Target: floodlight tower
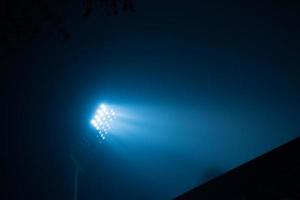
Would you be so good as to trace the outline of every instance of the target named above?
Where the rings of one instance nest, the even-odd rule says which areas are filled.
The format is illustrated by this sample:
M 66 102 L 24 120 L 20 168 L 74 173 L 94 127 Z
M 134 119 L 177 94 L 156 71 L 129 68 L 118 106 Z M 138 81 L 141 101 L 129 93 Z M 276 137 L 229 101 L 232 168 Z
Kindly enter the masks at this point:
M 102 142 L 104 139 L 105 141 L 106 136 L 111 129 L 112 121 L 116 118 L 115 113 L 113 110 L 106 105 L 105 104 L 101 104 L 99 108 L 97 109 L 96 113 L 91 121 L 91 123 L 97 131 L 98 132 L 97 137 L 99 140 L 99 142 Z
M 105 104 L 101 104 L 97 109 L 93 117 L 90 122 L 97 132 L 97 138 L 99 143 L 102 143 L 106 138 L 112 128 L 112 123 L 116 118 L 116 114 L 114 110 L 107 105 Z M 79 178 L 80 166 L 77 160 L 72 156 L 72 159 L 75 165 L 74 187 L 73 199 L 76 200 L 78 199 L 78 190 Z

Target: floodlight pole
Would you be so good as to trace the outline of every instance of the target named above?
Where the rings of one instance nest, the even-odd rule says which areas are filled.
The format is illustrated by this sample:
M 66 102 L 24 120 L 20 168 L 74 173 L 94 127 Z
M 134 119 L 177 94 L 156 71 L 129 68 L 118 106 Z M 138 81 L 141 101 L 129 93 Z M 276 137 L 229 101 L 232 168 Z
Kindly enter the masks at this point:
M 77 162 L 73 156 L 72 155 L 72 159 L 75 165 L 75 169 L 74 180 L 74 187 L 73 196 L 73 200 L 77 200 L 78 198 L 78 191 L 79 175 L 79 170 L 80 170 L 78 162 Z
M 78 198 L 77 199 L 78 195 L 78 185 L 79 171 L 79 167 L 76 163 L 75 173 L 75 177 L 73 178 L 75 178 L 74 183 L 74 200 L 77 200 Z
M 79 176 L 80 170 L 82 169 L 79 164 L 79 163 L 76 158 L 75 159 L 73 152 L 71 155 L 71 159 L 72 159 L 75 166 L 74 183 L 73 200 L 78 200 L 78 194 Z M 98 123 L 96 122 L 100 120 L 100 119 L 99 115 L 95 115 L 97 116 L 93 119 L 92 119 L 91 123 L 96 127 L 98 131 L 101 136 L 102 140 L 106 139 L 105 138 L 103 134 L 103 132 L 101 132 Z M 100 113 L 105 109 L 106 111 L 106 115 L 110 117 L 110 120 L 112 120 L 110 115 L 114 116 L 115 118 L 115 114 L 112 110 L 108 111 L 111 113 L 109 115 L 108 112 L 106 109 L 105 105 L 101 104 L 102 111 L 100 109 Z M 107 121 L 105 121 L 107 125 L 107 128 L 111 129 Z M 104 130 L 102 130 L 105 134 L 107 133 L 105 127 Z M 99 110 L 97 111 L 98 113 L 99 111 Z M 101 123 L 103 123 L 102 121 Z

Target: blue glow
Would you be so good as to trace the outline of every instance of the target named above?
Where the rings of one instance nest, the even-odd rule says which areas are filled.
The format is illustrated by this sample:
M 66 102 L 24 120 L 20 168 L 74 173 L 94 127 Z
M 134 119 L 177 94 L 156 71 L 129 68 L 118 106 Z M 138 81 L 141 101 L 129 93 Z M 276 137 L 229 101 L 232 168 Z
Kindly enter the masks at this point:
M 170 199 L 284 143 L 300 135 L 300 69 L 300 59 L 297 45 L 290 45 L 299 40 L 299 31 L 288 33 L 289 27 L 294 27 L 291 13 L 277 12 L 266 9 L 264 3 L 254 4 L 237 3 L 229 5 L 227 1 L 210 2 L 202 1 L 184 1 L 150 0 L 138 2 L 139 11 L 132 15 L 122 15 L 108 18 L 98 14 L 87 23 L 78 23 L 79 6 L 70 6 L 74 20 L 67 25 L 73 39 L 61 48 L 51 40 L 45 43 L 38 39 L 15 61 L 20 63 L 15 67 L 9 68 L 7 82 L 8 94 L 15 102 L 12 107 L 15 112 L 7 130 L 16 130 L 15 134 L 7 134 L 23 148 L 14 148 L 11 158 L 13 164 L 21 165 L 20 176 L 45 179 L 34 169 L 42 164 L 51 176 L 45 177 L 50 186 L 56 184 L 58 180 L 73 180 L 68 166 L 70 151 L 80 152 L 78 156 L 85 172 L 80 179 L 80 199 L 103 199 L 107 200 L 126 199 Z M 70 187 L 64 181 L 60 181 L 54 197 L 49 194 L 49 199 L 57 199 L 64 190 L 68 195 Z M 105 115 L 101 108 L 112 110 L 111 119 L 105 120 Z M 106 137 L 102 145 L 84 145 L 103 140 L 102 136 Z M 57 170 L 53 170 L 52 160 L 59 161 Z M 91 120 L 96 113 L 100 116 L 101 121 Z M 41 184 L 35 190 L 44 191 L 46 185 Z M 15 78 L 15 69 L 25 71 Z M 281 15 L 279 20 L 272 19 L 273 13 Z M 100 106 L 99 100 L 109 103 Z M 107 127 L 105 121 L 110 122 L 111 130 Z M 21 188 L 23 192 L 31 191 Z M 285 20 L 290 22 L 281 24 Z

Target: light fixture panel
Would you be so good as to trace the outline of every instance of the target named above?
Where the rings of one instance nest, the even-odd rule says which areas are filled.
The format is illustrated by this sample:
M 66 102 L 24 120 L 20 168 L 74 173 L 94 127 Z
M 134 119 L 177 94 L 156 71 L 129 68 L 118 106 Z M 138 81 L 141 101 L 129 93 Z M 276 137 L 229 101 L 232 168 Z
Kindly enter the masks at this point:
M 116 119 L 116 115 L 115 111 L 108 106 L 103 104 L 101 104 L 97 110 L 93 118 L 92 117 L 91 123 L 96 130 L 98 134 L 97 137 L 99 140 L 99 142 L 101 142 L 106 139 L 106 136 L 112 128 L 112 124 L 115 119 Z

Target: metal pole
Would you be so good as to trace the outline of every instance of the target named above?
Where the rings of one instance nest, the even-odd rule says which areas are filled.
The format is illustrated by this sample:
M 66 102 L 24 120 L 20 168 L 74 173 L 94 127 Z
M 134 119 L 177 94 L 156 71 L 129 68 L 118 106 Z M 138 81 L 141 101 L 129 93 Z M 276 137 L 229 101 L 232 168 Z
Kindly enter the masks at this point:
M 78 198 L 78 189 L 79 179 L 79 175 L 80 167 L 78 161 L 75 159 L 74 154 L 71 154 L 71 159 L 72 159 L 75 166 L 74 182 L 73 200 L 77 200 Z
M 79 172 L 79 167 L 77 163 L 75 161 L 75 171 L 74 184 L 74 188 L 73 199 L 76 200 L 78 199 L 78 186 Z

